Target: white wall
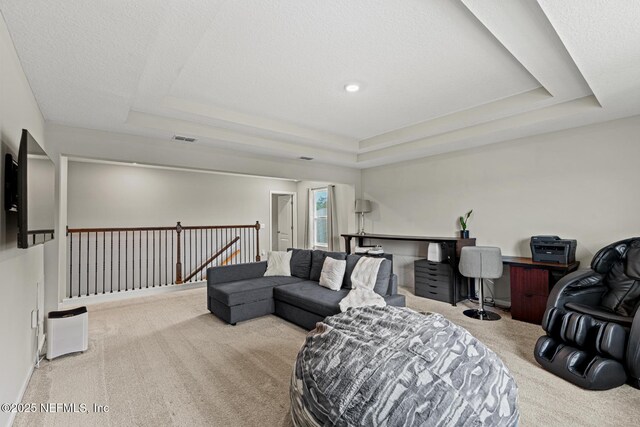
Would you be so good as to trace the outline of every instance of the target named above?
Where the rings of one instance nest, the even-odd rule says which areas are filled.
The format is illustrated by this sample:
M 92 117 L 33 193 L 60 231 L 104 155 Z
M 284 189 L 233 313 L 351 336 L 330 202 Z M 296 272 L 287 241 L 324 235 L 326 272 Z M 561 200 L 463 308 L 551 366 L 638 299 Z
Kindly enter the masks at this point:
M 27 250 L 17 249 L 16 234 L 16 218 L 14 214 L 5 212 L 3 206 L 0 211 L 0 403 L 12 403 L 18 401 L 28 381 L 36 354 L 35 330 L 31 329 L 31 311 L 36 308 L 37 293 L 36 282 L 42 281 L 44 273 L 42 245 Z M 2 160 L 7 152 L 17 154 L 22 127 L 27 129 L 44 146 L 43 119 L 22 69 L 3 19 L 0 15 L 0 135 Z M 10 425 L 12 414 L 0 411 L 0 425 Z M 4 177 L 4 160 L 0 166 L 0 176 Z M 2 201 L 4 196 L 4 186 L 0 186 L 0 193 Z
M 236 173 L 301 180 L 325 180 L 359 186 L 360 180 L 360 170 L 295 159 L 290 160 L 273 157 L 258 156 L 247 152 L 240 155 L 236 152 L 232 152 L 203 143 L 183 143 L 166 139 L 145 137 L 71 127 L 57 124 L 46 123 L 46 135 L 49 146 L 58 153 L 70 156 L 86 158 L 130 162 Z
M 338 226 L 339 234 L 347 233 L 351 233 L 356 231 L 354 208 L 356 191 L 356 185 L 340 184 L 335 182 L 319 181 L 302 181 L 297 184 L 298 200 L 298 248 L 306 248 L 304 235 L 305 225 L 306 205 L 308 201 L 307 197 L 308 189 L 323 187 L 333 183 L 336 187 L 336 193 L 338 217 Z M 344 240 L 340 237 L 340 250 L 345 251 Z
M 258 221 L 266 227 L 260 231 L 261 250 L 268 251 L 270 227 L 269 221 L 270 191 L 296 192 L 296 183 L 291 180 L 275 179 L 189 171 L 184 171 L 136 166 L 70 161 L 68 167 L 67 206 L 69 227 L 125 227 L 148 226 L 174 226 L 178 220 L 184 225 L 237 225 L 252 224 Z
M 479 245 L 493 245 L 501 247 L 504 254 L 530 256 L 529 241 L 531 235 L 553 234 L 578 240 L 577 257 L 586 268 L 596 250 L 618 239 L 640 235 L 638 220 L 640 201 L 638 186 L 640 179 L 640 115 L 630 118 L 522 139 L 363 171 L 362 182 L 364 196 L 374 201 L 373 212 L 367 215 L 367 229 L 380 233 L 454 236 L 457 232 L 456 218 L 470 209 L 474 209 L 469 228 Z M 426 248 L 408 244 L 383 244 L 396 254 L 408 256 L 405 264 L 417 256 L 425 256 Z M 403 285 L 414 285 L 408 266 Z

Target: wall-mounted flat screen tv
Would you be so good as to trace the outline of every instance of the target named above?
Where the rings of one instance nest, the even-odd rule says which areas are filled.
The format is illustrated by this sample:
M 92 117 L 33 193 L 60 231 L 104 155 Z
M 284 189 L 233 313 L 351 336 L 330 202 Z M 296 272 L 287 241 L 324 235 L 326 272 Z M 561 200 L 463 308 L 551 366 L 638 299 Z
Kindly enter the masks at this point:
M 13 212 L 17 212 L 17 193 L 18 171 L 17 162 L 10 153 L 6 153 L 5 158 L 4 171 L 5 175 L 4 182 L 4 206 L 6 211 Z
M 27 130 L 23 129 L 18 156 L 17 199 L 18 229 L 18 248 L 26 248 L 54 239 L 55 218 L 55 165 L 38 143 Z

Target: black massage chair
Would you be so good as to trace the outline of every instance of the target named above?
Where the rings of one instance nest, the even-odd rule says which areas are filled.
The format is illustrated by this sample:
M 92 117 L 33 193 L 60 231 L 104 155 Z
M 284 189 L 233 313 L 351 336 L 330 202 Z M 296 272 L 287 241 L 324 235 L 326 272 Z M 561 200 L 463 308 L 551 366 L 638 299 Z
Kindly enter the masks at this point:
M 580 270 L 563 277 L 552 289 L 542 323 L 543 328 L 547 334 L 539 338 L 535 346 L 534 355 L 539 364 L 547 370 L 585 389 L 604 390 L 620 386 L 626 382 L 636 388 L 640 387 L 640 236 L 614 243 L 597 252 L 592 261 L 590 270 Z

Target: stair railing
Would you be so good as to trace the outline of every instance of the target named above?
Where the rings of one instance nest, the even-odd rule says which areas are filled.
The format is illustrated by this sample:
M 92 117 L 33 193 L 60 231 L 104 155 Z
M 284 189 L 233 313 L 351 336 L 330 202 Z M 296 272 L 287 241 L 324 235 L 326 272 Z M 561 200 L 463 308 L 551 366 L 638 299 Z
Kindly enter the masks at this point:
M 68 252 L 68 280 L 67 297 L 71 298 L 150 288 L 206 280 L 206 269 L 211 266 L 260 261 L 259 222 L 248 225 L 184 226 L 179 221 L 175 227 L 129 227 L 107 228 L 67 228 Z

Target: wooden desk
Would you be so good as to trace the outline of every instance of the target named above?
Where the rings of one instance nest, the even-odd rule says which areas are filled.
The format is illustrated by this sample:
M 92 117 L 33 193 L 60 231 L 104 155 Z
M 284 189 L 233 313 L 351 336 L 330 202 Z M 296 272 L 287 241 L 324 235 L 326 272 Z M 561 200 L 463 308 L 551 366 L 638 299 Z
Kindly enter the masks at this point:
M 547 301 L 550 291 L 560 278 L 578 269 L 580 263 L 563 264 L 540 262 L 535 262 L 530 258 L 521 257 L 503 256 L 503 263 L 509 266 L 510 270 L 511 308 L 512 318 L 523 321 L 540 325 L 545 311 Z
M 364 239 L 379 240 L 410 241 L 415 242 L 431 242 L 443 245 L 444 264 L 448 264 L 450 271 L 449 293 L 450 297 L 450 302 L 454 307 L 458 299 L 458 290 L 465 279 L 461 276 L 458 270 L 458 266 L 461 249 L 465 246 L 475 246 L 476 238 L 464 239 L 453 237 L 408 236 L 404 235 L 370 234 L 341 234 L 345 241 L 345 246 L 347 254 L 351 253 L 351 240 L 356 237 L 358 246 L 364 246 Z

